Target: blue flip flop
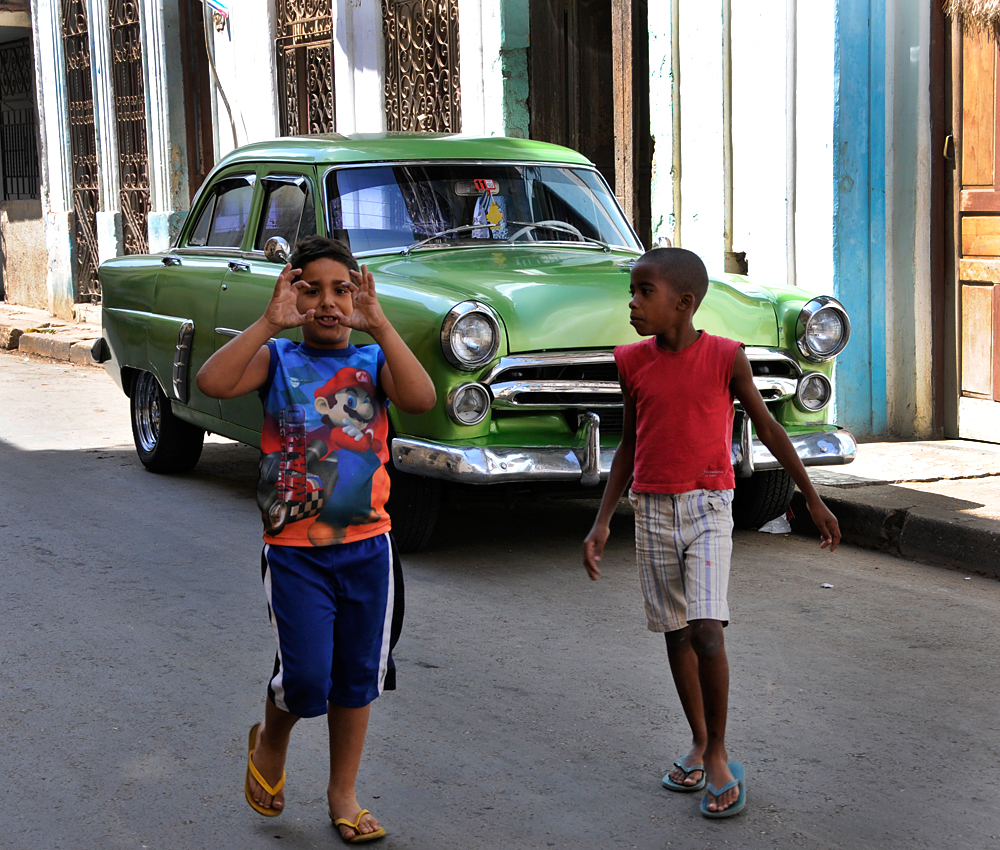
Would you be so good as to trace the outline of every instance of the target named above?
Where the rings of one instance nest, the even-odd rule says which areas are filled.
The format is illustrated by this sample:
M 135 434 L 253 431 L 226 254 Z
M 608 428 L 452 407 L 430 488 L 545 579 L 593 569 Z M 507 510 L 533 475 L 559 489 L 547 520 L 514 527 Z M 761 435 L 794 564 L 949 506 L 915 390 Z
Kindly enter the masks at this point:
M 702 771 L 702 777 L 692 785 L 686 785 L 675 782 L 669 779 L 669 773 L 663 777 L 662 782 L 663 787 L 673 791 L 682 792 L 692 792 L 702 790 L 705 786 L 707 781 L 703 764 L 698 764 L 694 765 L 689 768 L 684 765 L 682 759 L 678 759 L 672 764 L 684 772 L 685 778 L 691 773 L 695 771 Z
M 744 767 L 742 763 L 729 761 L 728 765 L 734 779 L 718 790 L 710 782 L 707 786 L 708 792 L 717 799 L 721 795 L 730 789 L 739 786 L 739 795 L 737 801 L 723 811 L 711 811 L 707 808 L 708 804 L 708 794 L 703 799 L 701 805 L 701 812 L 704 817 L 713 819 L 726 818 L 733 816 L 741 812 L 746 804 L 746 787 Z

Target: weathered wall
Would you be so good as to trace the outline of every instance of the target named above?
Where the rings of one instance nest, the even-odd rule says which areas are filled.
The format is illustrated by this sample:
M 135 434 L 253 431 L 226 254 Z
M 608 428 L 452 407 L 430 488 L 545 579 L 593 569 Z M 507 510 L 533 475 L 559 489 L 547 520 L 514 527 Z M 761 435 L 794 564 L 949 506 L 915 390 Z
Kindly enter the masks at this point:
M 40 200 L 15 201 L 9 200 L 0 203 L 0 243 L 3 261 L 3 277 L 6 300 L 13 304 L 41 309 L 49 309 L 49 300 L 47 286 L 48 256 L 45 250 L 45 224 Z
M 501 18 L 502 36 L 499 60 L 503 84 L 503 113 L 504 135 L 519 138 L 529 138 L 530 115 L 528 106 L 529 90 L 528 59 L 530 20 L 527 0 L 501 0 Z

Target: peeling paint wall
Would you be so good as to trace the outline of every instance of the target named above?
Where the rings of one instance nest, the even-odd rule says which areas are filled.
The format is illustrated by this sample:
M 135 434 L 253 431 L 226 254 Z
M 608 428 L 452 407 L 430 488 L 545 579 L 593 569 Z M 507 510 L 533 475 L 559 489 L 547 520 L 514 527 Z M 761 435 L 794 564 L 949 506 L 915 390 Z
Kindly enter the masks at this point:
M 674 105 L 671 98 L 672 73 L 671 26 L 671 6 L 669 2 L 655 2 L 648 5 L 649 52 L 650 77 L 649 82 L 650 132 L 653 139 L 652 185 L 651 189 L 652 239 L 666 238 L 676 245 L 673 190 L 673 117 Z
M 45 221 L 43 217 L 41 200 L 7 200 L 0 203 L 0 243 L 2 247 L 3 275 L 5 298 L 9 303 L 40 309 L 48 309 L 49 301 L 46 283 L 47 279 L 48 256 L 45 247 Z
M 862 438 L 886 432 L 885 288 L 885 11 L 884 0 L 838 0 L 836 20 L 835 110 L 834 131 L 834 248 L 835 294 L 844 305 L 852 319 L 852 341 L 838 359 L 836 420 Z
M 890 435 L 911 438 L 931 435 L 933 407 L 931 350 L 930 221 L 930 178 L 929 59 L 928 55 L 930 19 L 926 11 L 902 0 L 886 0 L 886 57 L 886 269 L 885 292 L 886 314 L 886 423 Z
M 501 20 L 502 36 L 500 54 L 500 61 L 503 84 L 503 119 L 504 135 L 519 138 L 529 138 L 530 114 L 528 103 L 529 95 L 528 55 L 530 24 L 528 0 L 501 0 Z

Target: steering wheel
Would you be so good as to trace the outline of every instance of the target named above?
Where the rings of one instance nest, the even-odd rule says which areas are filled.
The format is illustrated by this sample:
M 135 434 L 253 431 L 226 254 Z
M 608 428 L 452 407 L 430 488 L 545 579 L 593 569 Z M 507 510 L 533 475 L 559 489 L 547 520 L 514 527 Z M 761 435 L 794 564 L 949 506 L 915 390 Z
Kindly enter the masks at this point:
M 558 220 L 543 220 L 523 226 L 509 237 L 510 241 L 515 241 L 521 236 L 539 227 L 550 227 L 558 232 L 568 232 L 578 237 L 581 241 L 585 241 L 585 238 L 579 229 L 567 222 Z

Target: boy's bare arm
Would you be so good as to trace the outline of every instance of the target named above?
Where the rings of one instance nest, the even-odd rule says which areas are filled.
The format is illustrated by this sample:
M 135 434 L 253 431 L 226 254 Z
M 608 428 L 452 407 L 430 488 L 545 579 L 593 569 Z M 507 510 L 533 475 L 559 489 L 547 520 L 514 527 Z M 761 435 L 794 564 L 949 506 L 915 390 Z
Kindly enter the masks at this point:
M 385 356 L 385 364 L 380 373 L 380 379 L 386 395 L 401 410 L 408 413 L 425 413 L 433 407 L 436 401 L 436 392 L 432 381 L 424 368 L 383 313 L 376 295 L 373 276 L 364 264 L 359 272 L 351 272 L 352 281 L 357 290 L 354 297 L 354 312 L 348 317 L 336 310 L 337 319 L 342 323 L 355 329 L 369 334 L 381 348 Z
M 836 550 L 841 538 L 838 521 L 819 496 L 811 482 L 804 467 L 784 429 L 771 415 L 753 381 L 752 369 L 744 351 L 741 347 L 736 355 L 731 386 L 732 391 L 753 423 L 758 437 L 787 471 L 805 498 L 807 506 L 821 536 L 821 548 L 829 547 L 831 552 Z
M 307 284 L 293 282 L 301 270 L 286 265 L 285 269 L 280 273 L 271 299 L 261 318 L 213 354 L 200 369 L 196 377 L 197 386 L 206 396 L 225 399 L 237 397 L 257 389 L 267 380 L 270 356 L 266 344 L 270 338 L 286 329 L 299 326 L 310 320 L 315 311 L 311 310 L 302 315 L 297 308 L 297 290 Z
M 596 581 L 600 575 L 598 564 L 602 557 L 605 545 L 610 533 L 610 519 L 633 475 L 636 435 L 635 404 L 624 384 L 620 379 L 624 403 L 623 431 L 622 439 L 616 451 L 598 512 L 591 530 L 584 541 L 583 562 L 590 578 Z

